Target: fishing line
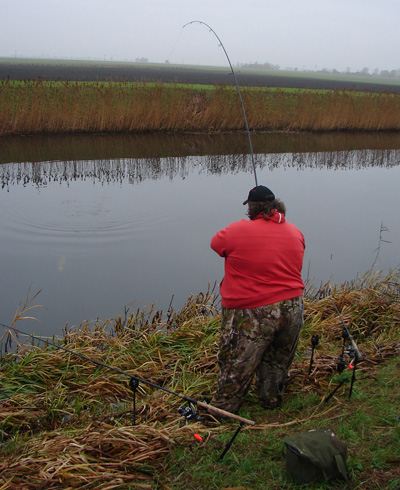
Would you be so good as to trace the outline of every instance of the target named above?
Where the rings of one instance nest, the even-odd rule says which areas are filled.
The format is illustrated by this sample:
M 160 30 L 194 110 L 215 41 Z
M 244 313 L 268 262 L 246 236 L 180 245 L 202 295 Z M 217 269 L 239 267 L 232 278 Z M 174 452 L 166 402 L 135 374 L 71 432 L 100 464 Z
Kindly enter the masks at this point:
M 175 50 L 179 40 L 180 40 L 181 37 L 183 32 L 183 27 L 179 34 L 168 56 L 167 61 L 169 62 L 171 59 L 172 55 Z
M 197 21 L 192 21 L 187 23 L 182 27 L 184 28 L 188 25 L 197 23 L 206 26 L 214 35 L 218 41 L 220 46 L 223 50 L 229 64 L 232 74 L 234 78 L 239 98 L 241 105 L 249 143 L 252 161 L 254 175 L 256 187 L 258 184 L 255 163 L 254 155 L 250 133 L 249 129 L 245 110 L 238 82 L 232 65 L 230 59 L 224 46 L 218 35 L 216 33 L 208 24 L 202 21 Z

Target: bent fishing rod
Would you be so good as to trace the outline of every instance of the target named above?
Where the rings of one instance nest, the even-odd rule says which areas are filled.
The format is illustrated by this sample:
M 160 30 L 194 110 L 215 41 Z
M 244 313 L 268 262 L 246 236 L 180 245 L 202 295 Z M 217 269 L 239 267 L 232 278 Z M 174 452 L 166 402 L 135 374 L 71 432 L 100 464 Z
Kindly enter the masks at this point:
M 254 155 L 250 133 L 244 106 L 238 82 L 232 65 L 230 59 L 224 46 L 218 35 L 216 33 L 206 22 L 200 21 L 195 20 L 187 23 L 182 27 L 184 28 L 191 24 L 200 24 L 206 26 L 214 35 L 218 41 L 220 46 L 223 50 L 229 64 L 232 74 L 234 78 L 237 90 L 243 113 L 246 130 L 247 132 L 250 149 L 254 174 L 256 187 L 258 184 L 255 163 Z
M 254 426 L 255 422 L 213 406 L 205 402 L 199 401 L 182 394 L 178 393 L 139 377 L 122 370 L 96 360 L 50 341 L 22 331 L 13 327 L 0 323 L 0 326 L 7 330 L 11 330 L 16 333 L 41 342 L 92 363 L 103 368 L 125 376 L 130 379 L 129 385 L 135 395 L 136 390 L 140 383 L 142 383 L 153 388 L 158 389 L 184 400 L 190 404 L 188 405 L 194 405 L 205 409 L 212 415 L 238 420 L 241 424 L 245 424 Z M 193 416 L 194 414 L 193 410 L 188 415 Z M 189 419 L 191 417 L 188 416 L 185 418 Z

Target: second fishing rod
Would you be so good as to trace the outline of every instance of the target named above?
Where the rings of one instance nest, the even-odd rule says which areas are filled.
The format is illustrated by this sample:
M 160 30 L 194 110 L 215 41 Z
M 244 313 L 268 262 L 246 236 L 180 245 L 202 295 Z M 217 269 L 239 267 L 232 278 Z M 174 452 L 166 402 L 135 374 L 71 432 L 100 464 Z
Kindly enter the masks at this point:
M 88 361 L 98 366 L 125 376 L 129 378 L 129 385 L 135 395 L 138 387 L 140 383 L 163 391 L 179 398 L 189 403 L 189 406 L 198 406 L 208 411 L 211 415 L 215 415 L 216 417 L 231 418 L 244 424 L 255 425 L 255 422 L 223 410 L 206 403 L 176 392 L 164 387 L 117 368 L 91 358 L 85 355 L 72 350 L 50 341 L 34 335 L 26 333 L 14 327 L 0 323 L 0 326 L 7 330 L 12 331 L 20 335 L 26 336 L 26 337 L 70 354 L 81 359 Z

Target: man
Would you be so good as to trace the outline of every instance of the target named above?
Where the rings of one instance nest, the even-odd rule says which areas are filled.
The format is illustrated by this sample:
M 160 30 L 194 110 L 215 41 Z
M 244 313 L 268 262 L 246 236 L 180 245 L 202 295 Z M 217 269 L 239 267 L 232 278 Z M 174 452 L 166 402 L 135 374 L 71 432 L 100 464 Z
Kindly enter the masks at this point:
M 296 350 L 300 331 L 303 324 L 303 306 L 302 295 L 304 287 L 301 274 L 305 245 L 303 234 L 285 219 L 286 206 L 266 187 L 261 185 L 252 189 L 243 205 L 248 205 L 248 219 L 235 222 L 217 233 L 211 240 L 211 248 L 225 259 L 225 276 L 220 285 L 221 305 L 221 339 L 217 358 L 220 370 L 217 390 L 210 404 L 232 413 L 239 408 L 247 393 L 255 373 L 258 398 L 264 408 L 275 408 L 280 405 L 287 375 Z

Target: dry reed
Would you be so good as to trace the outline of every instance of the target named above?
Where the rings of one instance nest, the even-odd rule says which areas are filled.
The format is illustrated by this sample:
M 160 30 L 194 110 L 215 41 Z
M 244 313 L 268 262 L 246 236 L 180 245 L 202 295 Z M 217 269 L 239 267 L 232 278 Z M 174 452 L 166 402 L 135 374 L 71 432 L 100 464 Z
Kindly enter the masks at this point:
M 37 81 L 13 82 L 3 79 L 0 83 L 0 134 L 69 133 L 187 131 L 215 132 L 245 130 L 244 119 L 236 90 L 231 87 L 217 86 L 207 89 L 200 89 L 193 86 L 118 82 L 51 82 Z M 400 95 L 384 93 L 359 93 L 348 91 L 329 91 L 279 90 L 264 88 L 244 88 L 242 93 L 250 130 L 291 131 L 375 131 L 390 130 L 395 131 L 400 129 Z
M 180 427 L 179 406 L 182 400 L 168 393 L 140 384 L 137 396 L 137 425 L 132 427 L 132 393 L 124 376 L 49 345 L 43 348 L 22 342 L 19 337 L 19 349 L 0 358 L 0 377 L 3 389 L 0 397 L 0 488 L 11 490 L 89 488 L 109 490 L 116 488 L 153 488 L 171 447 L 178 445 L 189 447 L 194 444 L 193 434 L 198 430 L 207 438 L 224 431 L 233 431 L 229 423 L 211 427 L 198 423 Z M 91 358 L 196 399 L 211 395 L 216 383 L 217 368 L 215 358 L 218 347 L 219 318 L 213 293 L 209 292 L 191 297 L 179 313 L 170 308 L 166 314 L 153 309 L 93 325 L 85 324 L 74 330 L 66 330 L 59 345 Z M 288 387 L 288 397 L 305 392 L 312 391 L 324 397 L 331 388 L 330 376 L 334 373 L 341 338 L 342 324 L 335 309 L 336 305 L 363 354 L 358 369 L 363 378 L 373 377 L 377 366 L 400 352 L 400 271 L 394 271 L 386 276 L 368 274 L 351 283 L 333 287 L 327 285 L 309 292 L 305 300 L 305 323 Z M 269 428 L 301 425 L 304 421 L 291 417 L 285 421 L 269 423 L 260 412 L 253 412 L 257 425 L 242 430 L 265 430 Z M 321 341 L 316 353 L 312 374 L 308 375 L 311 334 L 319 334 Z M 311 418 L 331 416 L 332 408 L 327 406 L 322 410 L 316 408 Z M 16 324 L 24 315 L 23 311 L 16 315 Z M 255 395 L 252 388 L 249 400 Z M 25 308 L 32 308 L 26 300 Z

